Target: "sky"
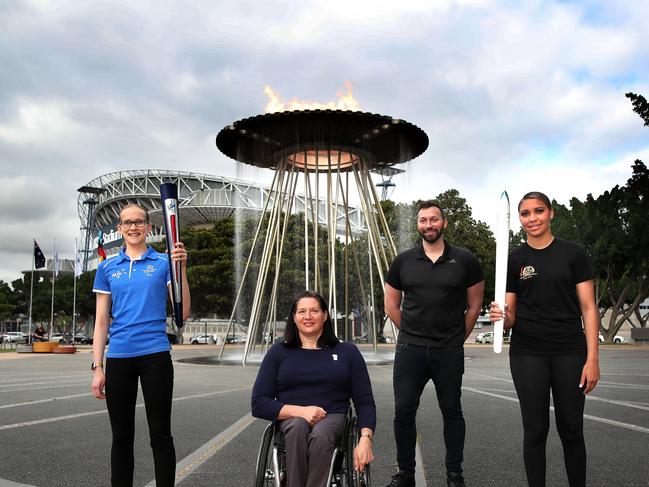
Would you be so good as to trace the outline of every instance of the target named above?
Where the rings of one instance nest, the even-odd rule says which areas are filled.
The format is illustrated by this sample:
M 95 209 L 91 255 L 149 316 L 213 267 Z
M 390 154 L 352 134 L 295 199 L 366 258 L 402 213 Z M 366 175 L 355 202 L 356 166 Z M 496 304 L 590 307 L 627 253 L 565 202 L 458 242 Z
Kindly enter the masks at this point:
M 32 239 L 36 239 L 49 259 L 55 237 L 60 256 L 71 258 L 81 223 L 77 211 L 77 189 L 102 174 L 127 169 L 176 169 L 270 183 L 269 171 L 237 164 L 217 151 L 214 139 L 219 130 L 237 120 L 262 113 L 268 100 L 264 90 L 269 85 L 278 96 L 327 102 L 350 85 L 361 110 L 404 119 L 422 128 L 431 139 L 427 152 L 404 166 L 406 173 L 396 177 L 392 200 L 410 202 L 456 188 L 472 208 L 474 217 L 495 227 L 498 198 L 505 188 L 514 204 L 528 191 L 540 190 L 563 204 L 625 184 L 635 158 L 649 164 L 649 131 L 623 94 L 633 92 L 649 97 L 649 3 L 645 0 L 608 1 L 490 0 L 448 0 L 395 2 L 391 0 L 303 0 L 137 1 L 0 0 L 0 280 L 11 282 L 31 267 Z

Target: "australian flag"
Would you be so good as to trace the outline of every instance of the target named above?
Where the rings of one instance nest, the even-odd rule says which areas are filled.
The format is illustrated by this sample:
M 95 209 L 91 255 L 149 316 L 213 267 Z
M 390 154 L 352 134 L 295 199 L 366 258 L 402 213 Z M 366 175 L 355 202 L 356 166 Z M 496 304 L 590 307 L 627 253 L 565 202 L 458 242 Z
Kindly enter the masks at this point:
M 44 255 L 42 251 L 36 241 L 34 239 L 34 265 L 35 269 L 39 269 L 45 267 L 46 263 L 46 260 Z

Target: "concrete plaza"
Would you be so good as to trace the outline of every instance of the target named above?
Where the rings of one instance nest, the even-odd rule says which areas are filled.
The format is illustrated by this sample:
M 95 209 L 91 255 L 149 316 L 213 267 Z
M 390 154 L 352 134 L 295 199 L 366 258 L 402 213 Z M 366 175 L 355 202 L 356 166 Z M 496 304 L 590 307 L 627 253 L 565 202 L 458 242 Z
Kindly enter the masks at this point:
M 0 353 L 0 486 L 104 486 L 110 483 L 109 461 L 111 434 L 104 403 L 93 398 L 89 391 L 91 354 L 87 348 L 74 355 Z M 177 484 L 181 486 L 250 486 L 260 437 L 266 422 L 250 418 L 250 394 L 257 370 L 256 366 L 197 365 L 184 361 L 193 357 L 217 354 L 216 346 L 177 346 L 173 352 L 176 376 L 174 396 L 173 429 L 177 453 Z M 622 345 L 603 347 L 601 353 L 602 380 L 586 402 L 585 430 L 587 439 L 589 486 L 649 486 L 649 464 L 646 453 L 649 440 L 649 349 Z M 519 409 L 509 371 L 507 352 L 496 356 L 489 346 L 467 345 L 466 352 L 463 403 L 467 425 L 465 457 L 465 476 L 469 486 L 526 486 L 522 457 L 522 430 Z M 395 469 L 395 452 L 392 428 L 392 365 L 369 366 L 378 410 L 378 426 L 374 443 L 376 459 L 372 466 L 373 486 L 385 486 Z M 418 476 L 429 486 L 445 485 L 444 456 L 441 419 L 431 383 L 424 392 L 418 418 L 420 462 Z M 149 445 L 144 409 L 140 404 L 136 416 L 136 461 L 135 486 L 153 485 L 153 464 Z M 561 446 L 553 423 L 548 443 L 548 486 L 566 486 Z

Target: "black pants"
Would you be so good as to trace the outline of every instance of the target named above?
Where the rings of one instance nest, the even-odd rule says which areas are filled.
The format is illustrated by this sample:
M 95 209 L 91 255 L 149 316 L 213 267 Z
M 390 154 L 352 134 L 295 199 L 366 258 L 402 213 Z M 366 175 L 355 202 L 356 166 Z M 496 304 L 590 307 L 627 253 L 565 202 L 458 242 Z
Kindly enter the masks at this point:
M 163 352 L 131 358 L 108 358 L 106 365 L 106 382 L 105 386 L 107 406 L 113 435 L 111 454 L 111 483 L 113 487 L 129 487 L 133 485 L 134 455 L 133 448 L 135 429 L 135 409 L 138 390 L 138 377 L 141 384 L 144 399 L 150 438 L 150 444 L 153 451 L 156 485 L 160 487 L 173 486 L 175 481 L 176 458 L 171 429 L 171 411 L 174 373 L 170 353 Z
M 443 431 L 446 450 L 446 467 L 448 472 L 462 472 L 462 466 L 465 435 L 465 424 L 461 404 L 462 377 L 464 372 L 464 352 L 462 347 L 444 348 L 397 343 L 394 363 L 393 382 L 395 401 L 394 431 L 397 450 L 397 459 L 399 470 L 415 472 L 415 450 L 417 433 L 416 426 L 416 417 L 421 395 L 427 382 L 431 379 L 434 383 L 439 407 L 442 414 L 444 427 Z
M 552 392 L 557 430 L 563 446 L 565 466 L 570 487 L 582 487 L 586 485 L 586 455 L 583 431 L 583 415 L 585 398 L 582 390 L 578 387 L 585 359 L 585 355 L 529 356 L 519 356 L 511 355 L 510 360 L 511 372 L 520 403 L 524 432 L 524 460 L 529 486 L 534 487 L 545 486 L 546 466 L 546 443 L 549 427 L 550 390 Z

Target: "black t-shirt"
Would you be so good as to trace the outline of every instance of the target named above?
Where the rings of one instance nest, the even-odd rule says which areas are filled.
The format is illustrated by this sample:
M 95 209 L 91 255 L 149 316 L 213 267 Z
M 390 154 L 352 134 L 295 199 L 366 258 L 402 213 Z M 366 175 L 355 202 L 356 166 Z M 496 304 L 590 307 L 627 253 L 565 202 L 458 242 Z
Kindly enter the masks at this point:
M 483 280 L 483 271 L 476 257 L 466 249 L 451 245 L 445 241 L 444 254 L 434 263 L 426 256 L 421 243 L 397 256 L 392 263 L 385 279 L 390 286 L 404 293 L 403 297 L 399 341 L 415 344 L 448 347 L 462 346 L 465 338 L 465 313 L 467 305 L 467 289 Z
M 510 354 L 517 355 L 535 354 L 582 353 L 586 352 L 586 346 L 576 288 L 578 283 L 590 280 L 594 276 L 589 257 L 584 249 L 576 243 L 555 237 L 553 241 L 547 248 L 537 250 L 524 243 L 509 254 L 507 292 L 516 293 L 517 298 L 515 323 L 512 332 Z

